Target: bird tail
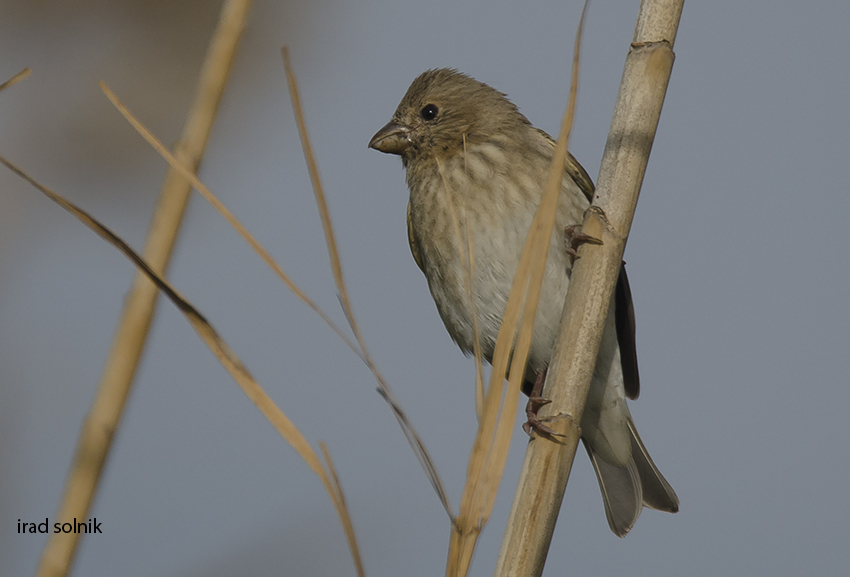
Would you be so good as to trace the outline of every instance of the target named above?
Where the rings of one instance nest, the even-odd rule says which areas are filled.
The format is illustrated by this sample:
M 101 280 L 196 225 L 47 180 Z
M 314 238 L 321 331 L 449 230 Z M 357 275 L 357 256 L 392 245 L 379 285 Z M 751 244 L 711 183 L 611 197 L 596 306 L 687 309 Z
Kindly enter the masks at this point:
M 624 537 L 635 524 L 644 506 L 662 511 L 674 513 L 678 511 L 679 501 L 675 492 L 655 465 L 640 438 L 631 417 L 627 421 L 631 442 L 631 457 L 622 465 L 609 463 L 602 458 L 584 438 L 583 440 L 597 477 L 603 498 L 607 519 L 612 532 L 619 537 Z

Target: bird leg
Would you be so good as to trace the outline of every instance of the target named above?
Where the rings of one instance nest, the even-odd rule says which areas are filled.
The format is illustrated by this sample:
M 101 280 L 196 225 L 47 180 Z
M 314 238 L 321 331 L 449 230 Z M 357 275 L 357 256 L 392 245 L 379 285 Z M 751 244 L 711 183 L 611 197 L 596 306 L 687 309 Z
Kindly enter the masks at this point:
M 589 243 L 599 245 L 604 244 L 601 240 L 581 232 L 581 225 L 572 225 L 565 228 L 565 236 L 566 252 L 573 260 L 580 258 L 577 252 L 578 247 L 584 243 Z
M 533 431 L 540 435 L 563 436 L 544 424 L 543 420 L 538 417 L 537 413 L 541 407 L 551 403 L 551 399 L 546 399 L 541 396 L 547 372 L 546 368 L 537 371 L 537 376 L 526 406 L 526 412 L 527 420 L 522 427 L 525 432 L 531 437 Z

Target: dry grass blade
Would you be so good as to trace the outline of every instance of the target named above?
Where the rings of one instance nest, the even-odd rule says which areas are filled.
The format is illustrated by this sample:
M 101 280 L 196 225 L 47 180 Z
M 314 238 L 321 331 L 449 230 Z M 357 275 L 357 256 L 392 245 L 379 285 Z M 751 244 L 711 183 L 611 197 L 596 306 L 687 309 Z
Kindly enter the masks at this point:
M 103 92 L 116 108 L 133 127 L 163 158 L 171 167 L 192 183 L 192 185 L 240 235 L 295 295 L 318 315 L 356 354 L 362 358 L 362 352 L 321 309 L 315 302 L 306 295 L 283 270 L 280 266 L 253 236 L 201 181 L 193 172 L 182 164 L 129 110 L 103 81 L 98 84 Z
M 453 515 L 444 486 L 431 457 L 424 444 L 395 398 L 389 386 L 372 359 L 355 319 L 345 284 L 336 241 L 326 201 L 305 123 L 296 81 L 289 57 L 288 48 L 282 47 L 282 54 L 291 100 L 308 169 L 325 236 L 332 271 L 341 305 L 362 353 L 362 358 L 377 380 L 379 393 L 390 405 L 396 418 L 443 506 L 452 519 Z
M 124 409 L 147 339 L 159 293 L 155 286 L 142 273 L 137 273 L 123 307 L 90 409 L 83 422 L 57 514 L 58 519 L 86 518 L 112 445 L 114 432 L 119 428 Z M 250 0 L 225 0 L 221 6 L 219 18 L 204 59 L 193 101 L 175 149 L 180 162 L 196 171 L 201 161 L 232 66 L 250 6 Z M 154 212 L 151 218 L 143 252 L 146 262 L 156 271 L 162 273 L 167 269 L 181 226 L 191 190 L 189 183 L 177 171 L 169 170 L 160 189 Z M 51 534 L 43 551 L 37 572 L 38 577 L 61 577 L 69 572 L 81 536 L 77 533 Z
M 363 340 L 360 334 L 358 326 L 355 321 L 345 285 L 335 236 L 321 182 L 304 120 L 296 83 L 289 58 L 288 50 L 285 46 L 282 51 L 287 79 L 298 128 L 316 202 L 318 207 L 331 265 L 331 269 L 341 302 L 358 342 L 363 348 Z
M 326 468 L 329 474 L 330 483 L 335 495 L 333 501 L 345 533 L 354 562 L 359 576 L 364 576 L 365 574 L 361 559 L 354 529 L 348 510 L 347 505 L 339 478 L 328 449 L 326 445 L 323 441 L 319 441 L 320 448 L 325 461 Z
M 10 87 L 24 79 L 28 77 L 31 74 L 32 70 L 28 67 L 22 70 L 0 85 L 0 92 Z
M 486 485 L 487 479 L 491 478 L 493 469 L 501 469 L 507 454 L 507 446 L 496 446 L 496 431 L 504 421 L 509 429 L 513 424 L 520 383 L 510 383 L 502 404 L 504 376 L 507 372 L 511 346 L 515 337 L 529 277 L 531 243 L 530 234 L 518 266 L 498 335 L 493 357 L 490 382 L 487 389 L 479 425 L 470 455 L 465 484 L 460 506 L 460 511 L 453 528 L 447 565 L 447 575 L 460 577 L 467 574 L 479 533 L 487 519 L 486 514 L 492 505 L 496 487 Z M 513 361 L 524 363 L 517 355 Z
M 574 114 L 577 89 L 579 49 L 586 8 L 585 4 L 577 33 L 573 64 L 572 81 L 568 105 L 563 118 L 546 187 L 525 242 L 508 300 L 494 351 L 491 376 L 484 407 L 484 412 L 470 457 L 466 482 L 447 564 L 447 575 L 460 577 L 467 574 L 479 532 L 491 513 L 510 446 L 520 387 L 523 380 L 541 286 L 555 221 L 556 210 L 566 163 L 569 135 Z M 507 389 L 503 394 L 503 382 L 510 361 L 510 370 Z
M 87 213 L 37 181 L 0 155 L 0 162 L 55 202 L 120 251 L 165 294 L 186 318 L 200 337 L 239 386 L 277 431 L 293 448 L 319 478 L 333 502 L 345 531 L 359 575 L 364 575 L 351 522 L 337 478 L 325 446 L 323 450 L 331 472 L 330 476 L 318 456 L 301 433 L 268 395 L 204 316 L 161 276 L 157 273 L 122 239 Z

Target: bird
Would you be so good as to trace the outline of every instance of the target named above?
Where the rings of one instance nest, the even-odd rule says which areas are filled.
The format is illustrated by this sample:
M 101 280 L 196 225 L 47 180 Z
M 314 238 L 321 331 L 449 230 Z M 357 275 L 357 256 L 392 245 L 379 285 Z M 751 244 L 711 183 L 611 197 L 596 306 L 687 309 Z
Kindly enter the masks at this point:
M 407 231 L 412 257 L 425 276 L 436 308 L 450 336 L 466 355 L 474 353 L 476 332 L 483 357 L 490 363 L 515 272 L 534 214 L 541 200 L 556 143 L 545 131 L 535 128 L 505 94 L 452 68 L 426 70 L 412 82 L 389 122 L 370 139 L 369 148 L 400 156 L 408 184 Z M 582 438 L 600 486 L 608 524 L 614 534 L 623 538 L 633 527 L 644 506 L 672 513 L 678 512 L 679 498 L 654 463 L 641 440 L 625 400 L 638 398 L 639 377 L 634 339 L 634 311 L 624 266 L 619 273 L 581 423 Z M 564 231 L 580 222 L 593 197 L 594 185 L 588 174 L 573 156 L 568 153 L 557 207 L 556 224 L 551 240 L 522 390 L 533 397 L 551 357 L 574 259 L 564 242 Z

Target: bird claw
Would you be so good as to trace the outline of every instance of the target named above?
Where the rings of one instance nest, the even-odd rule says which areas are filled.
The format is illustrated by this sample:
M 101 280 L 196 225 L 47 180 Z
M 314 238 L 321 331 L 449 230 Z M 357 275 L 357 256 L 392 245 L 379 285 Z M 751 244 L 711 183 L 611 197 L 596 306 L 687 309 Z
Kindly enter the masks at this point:
M 533 437 L 532 432 L 536 432 L 539 435 L 545 435 L 553 437 L 563 437 L 564 435 L 556 432 L 544 423 L 553 419 L 551 418 L 540 418 L 537 414 L 540 408 L 552 402 L 552 401 L 541 396 L 547 370 L 543 369 L 537 372 L 537 377 L 526 406 L 526 413 L 527 421 L 521 426 L 529 437 Z
M 602 240 L 581 232 L 581 225 L 572 225 L 565 228 L 565 239 L 566 245 L 565 252 L 574 259 L 580 258 L 577 252 L 578 247 L 582 244 L 587 243 L 599 245 L 603 244 Z
M 551 400 L 539 397 L 530 397 L 526 407 L 526 411 L 527 421 L 521 426 L 528 436 L 533 438 L 533 432 L 539 435 L 545 435 L 555 437 L 564 437 L 565 435 L 558 433 L 544 423 L 553 420 L 552 418 L 541 418 L 537 416 L 537 411 L 543 406 L 552 402 Z

